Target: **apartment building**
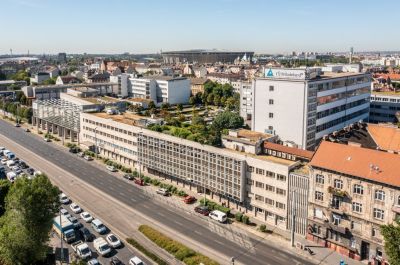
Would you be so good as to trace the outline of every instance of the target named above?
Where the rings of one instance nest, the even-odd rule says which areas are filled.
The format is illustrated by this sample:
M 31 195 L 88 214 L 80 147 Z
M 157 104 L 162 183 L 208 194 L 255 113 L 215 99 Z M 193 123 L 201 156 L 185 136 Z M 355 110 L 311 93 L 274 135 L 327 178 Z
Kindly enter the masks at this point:
M 323 141 L 319 147 L 310 163 L 309 221 L 307 238 L 316 242 L 322 246 L 328 247 L 357 260 L 367 260 L 375 264 L 388 264 L 383 245 L 383 238 L 380 232 L 380 226 L 391 223 L 400 216 L 400 182 L 398 176 L 400 168 L 400 155 L 381 151 Z
M 139 126 L 141 117 L 130 113 L 111 115 L 104 113 L 80 113 L 80 136 L 82 145 L 94 149 L 95 145 L 100 154 L 127 166 L 139 168 L 152 174 L 197 187 L 200 192 L 205 188 L 208 194 L 213 198 L 244 211 L 256 218 L 284 230 L 288 228 L 288 215 L 289 193 L 290 173 L 301 165 L 300 155 L 289 154 L 288 150 L 276 151 L 276 146 L 268 147 L 269 153 L 263 153 L 264 148 L 263 141 L 275 141 L 276 136 L 245 130 L 231 133 L 229 137 L 224 137 L 226 148 L 219 148 L 210 146 L 149 130 Z M 306 222 L 297 225 L 302 227 L 296 230 L 299 234 L 305 234 L 306 228 Z
M 385 92 L 381 92 L 373 91 L 370 98 L 371 102 L 370 107 L 370 122 L 377 123 L 382 122 L 386 122 L 393 123 L 397 122 L 396 113 L 400 111 L 400 92 L 389 91 Z
M 252 119 L 253 109 L 253 93 L 252 84 L 251 82 L 247 82 L 241 81 L 243 82 L 240 82 L 239 90 L 240 96 L 240 114 L 242 118 L 246 121 L 250 121 Z
M 283 141 L 290 141 L 304 149 L 314 149 L 323 136 L 341 129 L 350 124 L 362 120 L 368 120 L 371 79 L 370 75 L 365 73 L 333 72 L 323 72 L 318 68 L 285 69 L 281 68 L 266 69 L 264 78 L 255 79 L 253 87 L 253 99 L 252 130 L 279 135 Z
M 142 78 L 129 78 L 132 88 L 132 93 L 133 97 L 135 97 L 153 100 L 155 103 L 159 105 L 163 103 L 175 104 L 184 103 L 188 103 L 191 93 L 191 84 L 189 79 L 181 77 L 159 76 L 152 76 L 154 77 Z

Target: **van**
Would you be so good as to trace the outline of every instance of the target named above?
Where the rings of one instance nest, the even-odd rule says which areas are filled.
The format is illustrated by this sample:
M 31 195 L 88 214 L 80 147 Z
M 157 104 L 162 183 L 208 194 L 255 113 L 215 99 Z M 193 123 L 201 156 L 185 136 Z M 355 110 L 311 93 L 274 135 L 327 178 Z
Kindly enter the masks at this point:
M 225 223 L 227 220 L 227 215 L 224 213 L 220 211 L 216 210 L 215 210 L 211 212 L 210 211 L 209 216 L 210 218 L 217 221 L 221 223 Z
M 100 237 L 96 239 L 93 242 L 94 247 L 98 253 L 102 256 L 107 256 L 111 251 L 111 249 L 107 242 L 102 238 Z
M 15 166 L 16 165 L 15 161 L 11 160 L 8 160 L 6 163 L 7 167 L 11 169 L 11 167 Z
M 92 219 L 91 225 L 94 230 L 100 234 L 102 234 L 106 233 L 107 229 L 103 223 L 98 219 L 94 219 L 93 221 Z

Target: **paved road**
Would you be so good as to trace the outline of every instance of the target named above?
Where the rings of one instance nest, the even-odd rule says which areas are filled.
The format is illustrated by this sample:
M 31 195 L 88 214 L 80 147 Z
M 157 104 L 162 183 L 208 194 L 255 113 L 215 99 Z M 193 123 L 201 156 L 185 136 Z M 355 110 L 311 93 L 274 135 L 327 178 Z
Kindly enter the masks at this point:
M 258 241 L 252 238 L 249 239 L 253 247 L 250 249 L 232 242 L 222 235 L 213 232 L 208 228 L 208 224 L 203 219 L 188 219 L 183 212 L 171 210 L 162 203 L 152 200 L 143 192 L 141 188 L 131 185 L 127 185 L 125 181 L 121 179 L 117 179 L 108 173 L 65 151 L 58 148 L 52 144 L 44 142 L 40 137 L 24 132 L 21 128 L 16 128 L 7 122 L 0 120 L 0 133 L 11 140 L 22 145 L 27 149 L 35 153 L 44 159 L 71 173 L 90 185 L 124 203 L 138 212 L 191 239 L 199 244 L 207 246 L 225 257 L 236 257 L 238 263 L 259 265 L 272 264 L 313 264 L 311 262 L 264 241 Z

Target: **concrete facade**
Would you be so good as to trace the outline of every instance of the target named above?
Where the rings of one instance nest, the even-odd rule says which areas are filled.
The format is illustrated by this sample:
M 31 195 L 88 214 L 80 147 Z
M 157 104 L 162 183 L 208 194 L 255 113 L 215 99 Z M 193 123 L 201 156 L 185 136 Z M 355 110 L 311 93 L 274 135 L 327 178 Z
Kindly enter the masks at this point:
M 384 122 L 393 123 L 397 123 L 396 112 L 400 112 L 400 93 L 388 92 L 372 92 L 371 97 L 370 120 L 370 122 L 375 123 Z

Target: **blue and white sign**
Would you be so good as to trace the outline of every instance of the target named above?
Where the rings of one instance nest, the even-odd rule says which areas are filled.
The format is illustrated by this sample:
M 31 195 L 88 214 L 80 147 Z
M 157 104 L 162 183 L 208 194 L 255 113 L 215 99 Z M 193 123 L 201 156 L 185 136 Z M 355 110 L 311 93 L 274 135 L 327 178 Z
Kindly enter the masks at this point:
M 286 79 L 299 80 L 304 80 L 308 78 L 307 71 L 306 69 L 284 69 L 274 68 L 270 68 L 265 70 L 265 77 L 268 78 Z

